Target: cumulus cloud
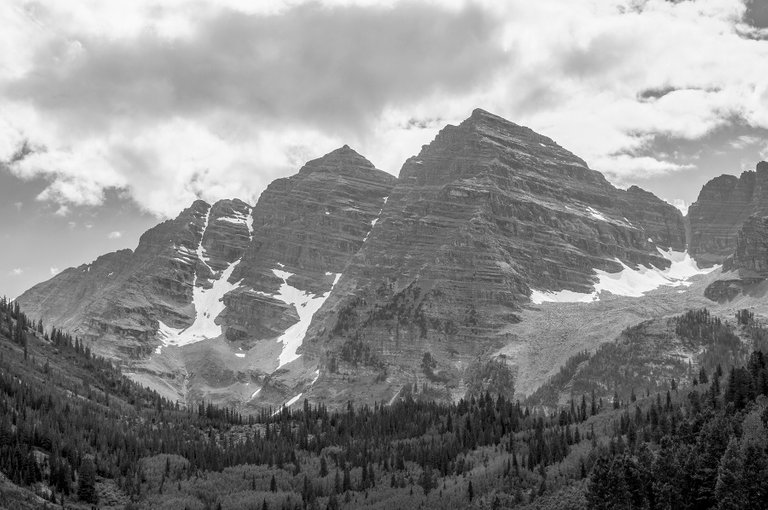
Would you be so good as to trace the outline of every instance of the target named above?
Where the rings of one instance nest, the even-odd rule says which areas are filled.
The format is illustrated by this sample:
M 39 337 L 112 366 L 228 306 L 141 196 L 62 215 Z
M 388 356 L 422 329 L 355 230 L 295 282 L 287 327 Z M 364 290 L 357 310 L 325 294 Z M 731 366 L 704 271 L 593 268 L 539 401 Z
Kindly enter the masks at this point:
M 537 2 L 451 1 L 351 1 L 293 2 L 198 1 L 193 9 L 181 1 L 138 0 L 121 5 L 90 0 L 45 5 L 17 0 L 0 6 L 0 13 L 7 22 L 0 37 L 0 96 L 0 160 L 10 161 L 27 140 L 30 152 L 10 165 L 20 178 L 45 177 L 49 183 L 37 199 L 57 203 L 65 215 L 69 204 L 100 205 L 108 189 L 118 189 L 158 216 L 172 216 L 197 197 L 208 200 L 236 196 L 254 203 L 264 186 L 276 177 L 293 173 L 306 161 L 349 142 L 380 167 L 393 173 L 447 122 L 458 122 L 479 106 L 547 134 L 617 181 L 690 169 L 690 163 L 650 153 L 659 137 L 694 140 L 732 123 L 768 128 L 768 78 L 761 64 L 768 60 L 763 3 L 753 0 L 701 0 L 682 2 L 659 0 L 544 0 Z
M 114 239 L 112 240 L 120 239 L 122 236 L 122 232 L 118 231 L 111 231 L 113 232 L 109 232 L 107 236 L 108 239 Z
M 23 269 L 19 268 L 15 268 L 8 272 L 8 274 L 11 276 L 19 276 L 23 274 L 24 273 Z

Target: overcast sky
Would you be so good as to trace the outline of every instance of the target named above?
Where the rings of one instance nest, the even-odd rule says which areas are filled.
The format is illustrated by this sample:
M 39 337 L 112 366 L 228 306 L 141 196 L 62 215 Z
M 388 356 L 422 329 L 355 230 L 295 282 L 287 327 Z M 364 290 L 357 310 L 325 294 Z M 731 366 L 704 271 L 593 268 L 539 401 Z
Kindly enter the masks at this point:
M 172 217 L 198 197 L 208 200 L 237 196 L 253 204 L 270 180 L 294 173 L 305 162 L 346 143 L 392 174 L 448 123 L 458 123 L 478 106 L 552 137 L 622 187 L 636 183 L 667 200 L 694 201 L 702 183 L 721 173 L 739 174 L 768 156 L 768 0 L 650 0 L 326 1 L 58 1 L 4 0 L 0 5 L 0 202 L 1 223 L 0 292 L 12 296 L 66 267 L 90 261 L 101 253 L 136 245 L 140 233 L 163 218 Z

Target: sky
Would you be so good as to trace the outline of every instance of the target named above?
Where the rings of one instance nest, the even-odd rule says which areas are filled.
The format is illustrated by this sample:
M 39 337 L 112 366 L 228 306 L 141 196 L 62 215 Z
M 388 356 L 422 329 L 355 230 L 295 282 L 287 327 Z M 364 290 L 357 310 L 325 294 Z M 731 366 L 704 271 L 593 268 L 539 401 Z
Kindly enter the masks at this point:
M 714 176 L 751 170 L 768 152 L 768 0 L 400 0 L 247 1 L 243 0 L 96 0 L 40 1 L 4 0 L 0 5 L 0 226 L 0 293 L 12 297 L 65 268 L 87 262 L 106 252 L 135 247 L 141 234 L 152 225 L 176 215 L 198 197 L 209 201 L 237 197 L 253 204 L 269 181 L 295 173 L 305 162 L 347 143 L 382 169 L 397 175 L 403 162 L 431 140 L 444 125 L 459 123 L 477 106 L 549 136 L 605 174 L 617 186 L 639 185 L 668 201 L 694 202 L 702 185 Z

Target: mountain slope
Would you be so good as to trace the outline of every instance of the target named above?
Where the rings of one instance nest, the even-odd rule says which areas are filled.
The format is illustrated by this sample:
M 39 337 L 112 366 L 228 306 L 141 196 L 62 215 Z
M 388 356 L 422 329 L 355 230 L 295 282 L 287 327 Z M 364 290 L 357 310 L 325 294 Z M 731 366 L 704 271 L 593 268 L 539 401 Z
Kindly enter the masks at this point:
M 583 161 L 544 136 L 481 110 L 477 110 L 459 126 L 446 126 L 433 141 L 403 165 L 398 182 L 367 242 L 353 259 L 311 327 L 307 352 L 323 360 L 324 376 L 312 393 L 318 398 L 341 399 L 361 395 L 358 386 L 354 390 L 343 382 L 352 378 L 366 386 L 365 400 L 388 400 L 403 387 L 425 382 L 441 390 L 436 395 L 445 399 L 463 394 L 467 369 L 477 356 L 487 356 L 511 340 L 504 328 L 516 322 L 533 291 L 581 293 L 586 296 L 594 289 L 596 270 L 612 272 L 642 264 L 668 268 L 671 262 L 658 250 L 684 250 L 685 230 L 681 214 L 674 207 L 635 187 L 625 191 L 615 188 L 598 172 L 589 169 Z M 428 352 L 434 366 L 424 371 L 422 364 Z
M 211 205 L 199 200 L 173 220 L 165 221 L 143 235 L 135 251 L 125 250 L 101 257 L 92 263 L 69 269 L 24 293 L 18 300 L 34 319 L 41 319 L 47 324 L 57 324 L 92 343 L 96 351 L 128 362 L 132 376 L 171 397 L 192 400 L 207 398 L 225 402 L 248 402 L 263 385 L 263 378 L 299 356 L 298 351 L 314 311 L 321 305 L 351 256 L 359 249 L 376 219 L 396 178 L 374 167 L 347 145 L 305 165 L 297 175 L 271 183 L 254 208 L 238 200 L 224 200 Z

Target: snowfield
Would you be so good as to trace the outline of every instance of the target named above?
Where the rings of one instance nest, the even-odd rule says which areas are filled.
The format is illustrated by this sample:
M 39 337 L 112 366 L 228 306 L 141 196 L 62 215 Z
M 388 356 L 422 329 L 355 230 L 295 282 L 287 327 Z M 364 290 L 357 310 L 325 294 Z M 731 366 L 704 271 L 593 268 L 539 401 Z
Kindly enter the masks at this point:
M 615 295 L 631 297 L 639 297 L 662 286 L 686 286 L 690 285 L 689 279 L 693 276 L 710 273 L 721 266 L 716 266 L 709 268 L 701 269 L 686 251 L 678 252 L 671 250 L 665 251 L 657 247 L 658 252 L 671 263 L 670 267 L 662 270 L 653 266 L 649 267 L 639 265 L 637 269 L 633 269 L 619 260 L 615 259 L 623 268 L 618 272 L 612 274 L 595 268 L 597 279 L 592 293 L 579 293 L 567 290 L 553 292 L 536 290 L 532 290 L 531 301 L 535 304 L 541 304 L 545 302 L 574 303 L 590 303 L 599 301 L 601 292 L 607 292 Z
M 193 303 L 196 315 L 193 324 L 186 328 L 175 329 L 158 320 L 159 325 L 157 334 L 163 345 L 158 347 L 155 352 L 160 353 L 163 346 L 183 346 L 208 339 L 217 338 L 223 334 L 222 327 L 215 323 L 216 318 L 223 312 L 226 307 L 222 299 L 226 294 L 239 287 L 240 282 L 230 283 L 229 280 L 241 259 L 238 259 L 221 272 L 208 289 L 198 286 L 198 276 L 196 271 L 193 280 Z M 195 252 L 199 260 L 215 275 L 216 274 L 207 262 L 207 257 L 203 244 L 203 239 L 209 223 L 210 213 L 210 208 L 205 217 L 203 230 L 199 244 Z M 252 232 L 252 219 L 244 218 L 244 222 L 249 228 L 249 232 Z M 239 357 L 244 357 L 244 354 L 235 354 Z
M 286 364 L 299 358 L 297 351 L 303 342 L 313 316 L 321 307 L 341 277 L 341 273 L 336 273 L 330 290 L 319 296 L 306 292 L 289 285 L 286 281 L 294 274 L 280 269 L 272 269 L 273 273 L 283 281 L 277 295 L 273 297 L 287 304 L 293 304 L 299 316 L 299 321 L 290 327 L 278 338 L 276 342 L 284 344 L 279 359 L 278 369 Z M 281 263 L 279 267 L 284 267 Z

